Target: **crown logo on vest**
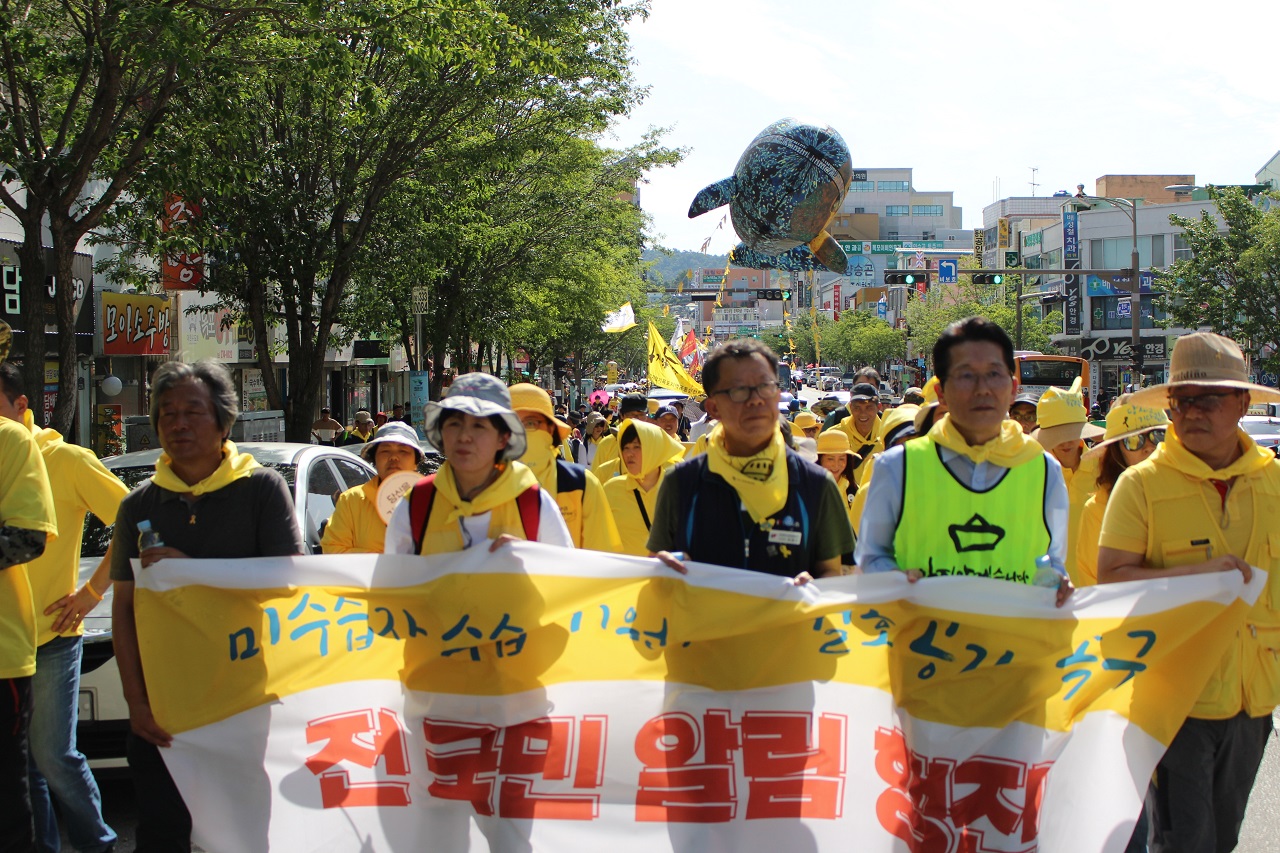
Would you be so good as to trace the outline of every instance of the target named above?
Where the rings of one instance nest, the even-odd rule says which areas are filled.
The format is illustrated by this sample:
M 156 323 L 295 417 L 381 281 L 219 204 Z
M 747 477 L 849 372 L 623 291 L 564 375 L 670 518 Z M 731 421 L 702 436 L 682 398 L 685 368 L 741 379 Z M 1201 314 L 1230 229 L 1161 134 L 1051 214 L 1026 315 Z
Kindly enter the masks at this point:
M 961 553 L 968 552 L 993 551 L 1005 535 L 1005 529 L 992 524 L 976 512 L 965 524 L 953 524 L 948 526 L 948 531 L 957 551 Z

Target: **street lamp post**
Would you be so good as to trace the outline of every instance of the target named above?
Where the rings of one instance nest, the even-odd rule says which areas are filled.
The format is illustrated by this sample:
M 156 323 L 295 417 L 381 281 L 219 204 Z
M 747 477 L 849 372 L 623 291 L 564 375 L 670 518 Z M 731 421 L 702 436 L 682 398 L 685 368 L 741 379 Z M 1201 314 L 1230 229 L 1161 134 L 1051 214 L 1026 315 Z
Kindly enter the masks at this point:
M 1131 358 L 1134 387 L 1141 387 L 1144 357 L 1141 345 L 1140 331 L 1141 323 L 1141 279 L 1139 266 L 1137 204 L 1135 200 L 1107 197 L 1078 195 L 1072 198 L 1094 201 L 1102 201 L 1113 205 L 1130 219 L 1132 228 L 1131 262 L 1129 287 L 1131 306 Z M 1097 262 L 1093 258 L 1095 267 Z

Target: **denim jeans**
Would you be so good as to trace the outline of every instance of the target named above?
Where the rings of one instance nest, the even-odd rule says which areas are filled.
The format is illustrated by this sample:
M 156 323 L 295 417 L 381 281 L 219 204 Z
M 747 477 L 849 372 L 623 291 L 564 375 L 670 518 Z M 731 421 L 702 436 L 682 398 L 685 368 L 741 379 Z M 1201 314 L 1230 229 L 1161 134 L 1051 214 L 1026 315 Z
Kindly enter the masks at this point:
M 59 636 L 37 648 L 37 671 L 33 681 L 33 714 L 29 732 L 30 748 L 30 783 L 38 850 L 44 853 L 57 853 L 60 845 L 57 817 L 53 809 L 50 795 L 55 798 L 72 847 L 83 853 L 98 853 L 111 847 L 117 835 L 102 819 L 100 791 L 85 758 L 76 748 L 76 733 L 82 640 L 81 636 Z

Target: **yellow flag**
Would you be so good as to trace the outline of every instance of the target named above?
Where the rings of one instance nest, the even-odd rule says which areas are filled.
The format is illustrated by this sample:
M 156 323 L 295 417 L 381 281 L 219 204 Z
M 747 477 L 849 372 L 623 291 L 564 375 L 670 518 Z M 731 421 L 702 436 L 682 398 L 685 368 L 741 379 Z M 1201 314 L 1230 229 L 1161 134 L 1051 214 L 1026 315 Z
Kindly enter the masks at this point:
M 650 320 L 648 343 L 648 372 L 650 384 L 679 391 L 692 396 L 703 396 L 705 392 L 700 384 L 687 373 L 681 360 L 662 337 L 655 325 Z
M 684 279 L 677 280 L 677 294 L 682 293 L 684 284 Z
M 670 308 L 669 304 L 663 304 L 663 317 L 669 316 Z
M 613 333 L 622 332 L 637 325 L 635 321 L 634 311 L 630 302 L 625 302 L 617 311 L 609 313 L 601 327 L 601 332 Z

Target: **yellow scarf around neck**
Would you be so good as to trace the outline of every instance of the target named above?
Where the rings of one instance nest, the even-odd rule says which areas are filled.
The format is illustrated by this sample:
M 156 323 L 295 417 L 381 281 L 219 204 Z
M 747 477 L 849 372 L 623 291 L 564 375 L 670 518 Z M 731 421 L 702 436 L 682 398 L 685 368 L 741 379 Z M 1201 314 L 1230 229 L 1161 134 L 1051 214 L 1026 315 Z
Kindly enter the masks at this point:
M 251 455 L 239 452 L 234 443 L 229 440 L 223 440 L 223 458 L 217 469 L 207 477 L 193 485 L 185 483 L 171 468 L 171 460 L 167 453 L 162 452 L 156 464 L 156 472 L 152 478 L 156 485 L 170 491 L 198 496 L 218 490 L 241 478 L 249 476 L 254 470 L 261 467 Z
M 446 462 L 435 475 L 435 486 L 436 498 L 442 498 L 449 503 L 449 512 L 431 511 L 431 520 L 440 519 L 443 524 L 451 525 L 462 517 L 494 512 L 489 522 L 489 539 L 500 533 L 525 532 L 520 522 L 520 511 L 516 506 L 516 498 L 531 485 L 538 485 L 538 479 L 527 465 L 522 465 L 518 462 L 508 462 L 496 479 L 469 501 L 464 501 L 458 491 L 458 481 L 453 475 L 453 467 Z
M 986 462 L 1005 468 L 1012 468 L 1042 457 L 1045 451 L 1039 442 L 1022 433 L 1021 427 L 1016 421 L 1004 420 L 999 436 L 984 444 L 976 447 L 969 445 L 952 422 L 949 414 L 941 417 L 931 428 L 928 437 L 940 445 L 963 455 L 976 463 Z
M 770 443 L 761 451 L 750 457 L 733 457 L 726 451 L 723 430 L 713 431 L 707 444 L 708 467 L 710 471 L 722 477 L 733 487 L 747 511 L 755 522 L 759 522 L 775 514 L 785 506 L 788 489 L 786 446 L 780 430 L 774 429 Z M 752 475 L 743 472 L 751 469 Z
M 1229 480 L 1235 477 L 1253 473 L 1276 461 L 1273 453 L 1260 447 L 1241 430 L 1237 429 L 1237 439 L 1243 451 L 1242 456 L 1223 469 L 1215 470 L 1184 446 L 1171 423 L 1167 428 L 1165 440 L 1149 459 L 1155 460 L 1160 453 L 1160 459 L 1188 476 L 1201 480 Z

